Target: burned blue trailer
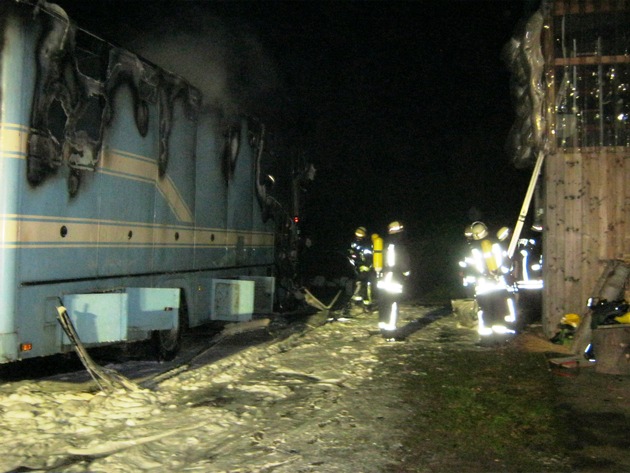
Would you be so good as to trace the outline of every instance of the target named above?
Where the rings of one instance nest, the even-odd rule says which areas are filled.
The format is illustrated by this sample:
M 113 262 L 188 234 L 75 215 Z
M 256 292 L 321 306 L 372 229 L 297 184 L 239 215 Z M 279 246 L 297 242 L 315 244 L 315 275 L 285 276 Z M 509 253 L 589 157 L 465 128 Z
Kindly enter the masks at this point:
M 1 0 L 0 11 L 0 363 L 65 352 L 72 348 L 56 319 L 56 307 L 65 305 L 83 343 L 87 346 L 156 338 L 163 357 L 172 357 L 177 350 L 182 328 L 202 325 L 220 316 L 237 321 L 248 311 L 252 292 L 273 298 L 274 243 L 277 224 L 269 217 L 271 199 L 260 175 L 265 129 L 261 122 L 201 110 L 202 95 L 183 78 L 78 28 L 60 7 L 44 2 Z

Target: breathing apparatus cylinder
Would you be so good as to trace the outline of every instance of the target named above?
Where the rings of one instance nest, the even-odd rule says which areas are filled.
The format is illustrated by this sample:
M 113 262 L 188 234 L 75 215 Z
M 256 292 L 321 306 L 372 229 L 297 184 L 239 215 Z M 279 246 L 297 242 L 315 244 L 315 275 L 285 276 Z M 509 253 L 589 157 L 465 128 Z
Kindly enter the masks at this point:
M 372 234 L 371 238 L 373 243 L 373 267 L 376 273 L 379 274 L 383 271 L 383 239 L 377 234 Z
M 493 251 L 493 245 L 491 241 L 487 239 L 481 240 L 481 248 L 484 260 L 490 273 L 493 273 L 497 271 L 498 267 Z

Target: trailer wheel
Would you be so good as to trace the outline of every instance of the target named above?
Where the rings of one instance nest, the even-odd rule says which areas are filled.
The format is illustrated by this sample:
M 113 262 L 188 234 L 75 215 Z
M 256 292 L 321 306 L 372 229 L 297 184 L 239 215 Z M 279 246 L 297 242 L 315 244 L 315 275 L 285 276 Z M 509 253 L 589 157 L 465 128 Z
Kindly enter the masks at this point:
M 181 346 L 181 331 L 178 326 L 175 329 L 159 331 L 154 332 L 154 340 L 158 358 L 161 361 L 170 361 L 174 359 L 179 351 Z
M 178 314 L 178 326 L 170 330 L 164 330 L 154 331 L 152 339 L 158 359 L 161 361 L 169 361 L 173 360 L 181 349 L 183 334 L 188 326 L 188 312 L 185 298 L 183 290 L 180 294 L 180 308 Z

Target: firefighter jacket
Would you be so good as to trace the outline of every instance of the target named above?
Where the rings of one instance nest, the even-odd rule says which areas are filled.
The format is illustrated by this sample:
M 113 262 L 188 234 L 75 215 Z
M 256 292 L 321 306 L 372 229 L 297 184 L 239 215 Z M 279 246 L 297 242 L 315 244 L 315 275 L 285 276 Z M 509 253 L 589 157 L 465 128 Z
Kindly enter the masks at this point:
M 371 246 L 367 243 L 365 239 L 355 239 L 352 243 L 349 250 L 349 257 L 357 272 L 360 273 L 369 271 L 372 267 L 372 257 L 373 255 Z
M 519 290 L 523 289 L 528 290 L 541 290 L 543 286 L 542 268 L 543 258 L 539 240 L 532 238 L 523 238 L 518 241 L 517 250 L 514 256 L 514 262 L 513 275 Z
M 406 281 L 410 273 L 410 260 L 407 246 L 399 234 L 389 237 L 384 246 L 384 254 L 385 252 L 383 277 L 379 282 L 377 287 L 390 293 L 402 293 Z
M 475 269 L 480 275 L 489 276 L 500 276 L 508 273 L 510 269 L 510 262 L 506 255 L 506 252 L 499 242 L 487 238 L 482 240 L 471 242 L 471 258 L 470 262 Z

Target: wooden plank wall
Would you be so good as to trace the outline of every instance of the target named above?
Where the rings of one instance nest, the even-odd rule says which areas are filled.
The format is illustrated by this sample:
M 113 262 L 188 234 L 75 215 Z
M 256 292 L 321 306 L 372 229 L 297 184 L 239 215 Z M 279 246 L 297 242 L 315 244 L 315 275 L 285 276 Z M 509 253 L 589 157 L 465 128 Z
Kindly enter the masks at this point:
M 597 281 L 609 260 L 630 260 L 630 147 L 585 149 L 580 152 L 558 150 L 547 157 L 544 173 L 544 194 L 546 210 L 546 229 L 543 242 L 545 263 L 545 280 L 543 318 L 543 324 L 546 335 L 553 336 L 563 315 L 570 313 L 583 314 L 588 298 L 592 296 Z
M 545 58 L 545 81 L 547 85 L 545 104 L 545 115 L 549 145 L 542 177 L 545 218 L 543 237 L 544 276 L 543 309 L 542 317 L 545 334 L 551 337 L 556 333 L 561 318 L 568 313 L 584 314 L 588 298 L 595 295 L 596 284 L 610 260 L 630 261 L 630 147 L 579 148 L 578 138 L 565 149 L 560 148 L 554 138 L 557 127 L 555 113 L 555 75 L 559 67 L 566 65 L 579 65 L 587 62 L 628 64 L 630 60 L 627 56 L 554 58 L 554 39 L 558 33 L 553 31 L 553 16 L 622 11 L 630 10 L 630 0 L 552 0 L 553 7 L 548 12 L 543 33 L 543 51 Z M 630 289 L 626 286 L 625 298 L 630 301 Z

